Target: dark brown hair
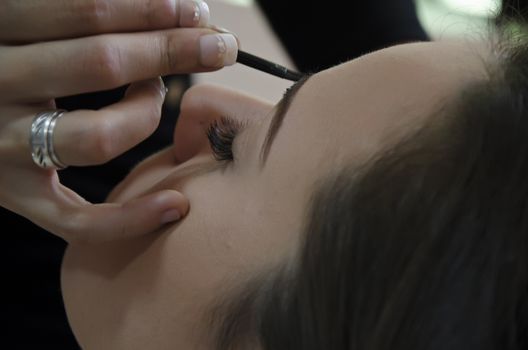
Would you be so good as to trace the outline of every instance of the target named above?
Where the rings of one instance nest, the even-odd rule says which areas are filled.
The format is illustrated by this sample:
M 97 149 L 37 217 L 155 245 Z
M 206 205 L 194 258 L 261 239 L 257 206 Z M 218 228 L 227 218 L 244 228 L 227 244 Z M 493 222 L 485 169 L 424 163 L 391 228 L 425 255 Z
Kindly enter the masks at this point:
M 528 349 L 528 46 L 525 40 L 510 36 L 497 47 L 498 61 L 489 70 L 489 77 L 469 85 L 418 130 L 380 151 L 361 167 L 345 168 L 325 179 L 314 194 L 300 253 L 296 262 L 257 278 L 223 305 L 221 321 L 215 324 L 218 348 L 224 350 L 256 347 L 268 350 L 296 349 L 309 350 L 515 350 Z

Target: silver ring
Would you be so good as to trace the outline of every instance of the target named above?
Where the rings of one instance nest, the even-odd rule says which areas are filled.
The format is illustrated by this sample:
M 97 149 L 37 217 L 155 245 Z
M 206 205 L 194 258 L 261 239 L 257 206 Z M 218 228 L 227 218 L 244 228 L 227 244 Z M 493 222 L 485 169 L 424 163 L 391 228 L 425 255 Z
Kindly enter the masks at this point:
M 63 169 L 67 167 L 67 165 L 60 161 L 55 152 L 53 144 L 53 133 L 57 120 L 67 111 L 63 110 L 55 110 L 38 113 L 33 120 L 31 127 L 29 143 L 30 143 L 32 159 L 39 167 L 46 169 Z

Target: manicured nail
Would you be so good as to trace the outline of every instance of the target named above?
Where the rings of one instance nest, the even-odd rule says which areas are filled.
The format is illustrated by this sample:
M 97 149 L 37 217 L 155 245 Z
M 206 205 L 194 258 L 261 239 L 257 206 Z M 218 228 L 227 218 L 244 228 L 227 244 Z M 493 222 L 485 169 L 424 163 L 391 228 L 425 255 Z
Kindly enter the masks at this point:
M 213 24 L 211 24 L 207 26 L 209 28 L 220 33 L 233 34 L 234 34 L 233 32 L 223 27 L 218 26 Z
M 181 216 L 177 209 L 169 209 L 162 215 L 161 219 L 161 223 L 162 225 L 165 224 L 179 220 Z
M 206 67 L 218 68 L 224 66 L 235 65 L 238 52 L 238 47 L 236 38 L 230 34 L 209 34 L 201 37 L 200 40 L 200 60 L 202 65 Z
M 220 33 L 230 34 L 234 35 L 237 41 L 237 44 L 239 49 L 241 48 L 241 44 L 239 39 L 237 35 L 233 32 L 228 29 L 213 24 L 209 24 L 207 27 L 210 29 L 211 29 Z
M 164 100 L 168 90 L 165 85 L 163 80 L 160 75 L 160 77 L 158 77 L 159 83 L 160 93 L 163 100 Z
M 204 1 L 200 0 L 182 0 L 180 10 L 180 27 L 202 27 L 207 25 L 209 21 L 210 17 L 210 11 L 208 5 Z

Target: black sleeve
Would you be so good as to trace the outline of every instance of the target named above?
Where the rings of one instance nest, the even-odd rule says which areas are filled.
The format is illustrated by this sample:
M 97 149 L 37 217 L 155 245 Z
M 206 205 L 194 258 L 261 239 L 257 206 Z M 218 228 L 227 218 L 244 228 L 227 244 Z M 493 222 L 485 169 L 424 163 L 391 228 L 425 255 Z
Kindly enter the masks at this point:
M 350 1 L 290 0 L 286 1 L 272 0 L 257 0 L 273 29 L 299 70 L 303 72 L 316 72 L 378 49 L 401 43 L 416 41 L 427 41 L 428 37 L 418 20 L 413 0 Z

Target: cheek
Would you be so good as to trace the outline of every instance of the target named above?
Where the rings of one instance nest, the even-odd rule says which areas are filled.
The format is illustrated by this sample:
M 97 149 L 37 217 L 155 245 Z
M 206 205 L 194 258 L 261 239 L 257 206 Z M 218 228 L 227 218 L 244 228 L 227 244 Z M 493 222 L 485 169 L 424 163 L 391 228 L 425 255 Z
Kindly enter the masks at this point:
M 205 177 L 188 183 L 186 189 L 191 201 L 191 209 L 187 217 L 178 224 L 156 233 L 131 240 L 89 248 L 69 247 L 64 258 L 62 273 L 62 285 L 65 305 L 70 323 L 81 345 L 86 348 L 144 349 L 153 348 L 201 348 L 207 338 L 208 330 L 201 317 L 206 306 L 210 304 L 226 285 L 226 281 L 235 279 L 249 269 L 242 262 L 237 238 L 241 231 L 235 228 L 242 226 L 236 220 L 240 211 L 237 206 L 238 201 L 232 187 L 217 184 L 209 178 Z M 122 195 L 127 196 L 126 188 Z
M 176 165 L 173 154 L 170 148 L 169 148 L 157 153 L 143 161 L 130 172 L 123 181 L 116 186 L 111 192 L 105 201 L 114 202 L 124 202 L 140 195 L 154 184 L 155 184 L 175 171 Z
M 210 300 L 216 284 L 214 271 L 206 261 L 207 253 L 196 239 L 189 240 L 185 237 L 196 236 L 197 231 L 187 232 L 183 227 L 170 229 L 152 236 L 118 245 L 110 245 L 93 250 L 69 249 L 65 257 L 62 277 L 64 301 L 70 323 L 81 345 L 86 348 L 138 349 L 159 348 L 196 348 L 205 333 L 200 322 L 200 315 L 203 308 Z

